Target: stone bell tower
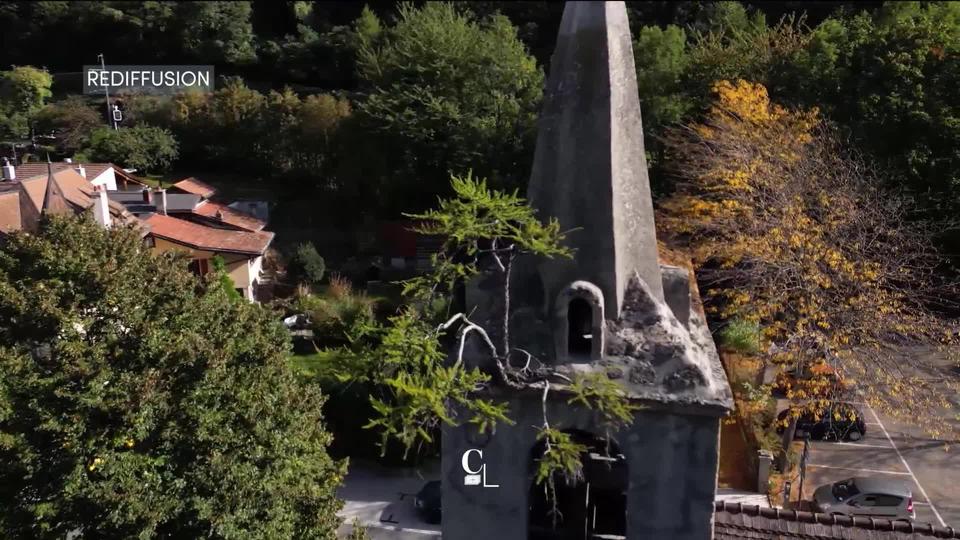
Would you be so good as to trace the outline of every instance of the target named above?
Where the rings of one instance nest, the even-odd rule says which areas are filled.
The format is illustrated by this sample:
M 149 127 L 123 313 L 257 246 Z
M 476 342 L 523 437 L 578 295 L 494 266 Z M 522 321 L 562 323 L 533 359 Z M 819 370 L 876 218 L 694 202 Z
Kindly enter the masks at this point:
M 630 32 L 624 2 L 566 2 L 547 83 L 528 198 L 542 219 L 557 218 L 575 255 L 570 259 L 519 260 L 511 280 L 510 333 L 512 345 L 534 355 L 551 376 L 524 389 L 492 388 L 488 398 L 509 403 L 512 425 L 500 424 L 492 434 L 480 434 L 468 425 L 444 429 L 442 442 L 443 530 L 444 540 L 556 538 L 602 538 L 708 540 L 712 537 L 712 514 L 716 483 L 720 418 L 732 409 L 732 395 L 688 271 L 659 263 Z M 535 440 L 545 412 L 552 426 L 567 432 L 590 449 L 582 456 L 584 479 L 557 488 L 561 520 L 555 524 L 533 475 L 545 448 Z M 630 426 L 614 434 L 599 433 L 596 412 L 568 403 L 564 382 L 584 373 L 599 374 L 620 385 L 627 396 L 642 407 Z M 504 307 L 491 281 L 478 280 L 466 288 L 467 313 L 494 336 Z M 491 367 L 480 348 L 468 348 L 463 362 L 484 369 Z

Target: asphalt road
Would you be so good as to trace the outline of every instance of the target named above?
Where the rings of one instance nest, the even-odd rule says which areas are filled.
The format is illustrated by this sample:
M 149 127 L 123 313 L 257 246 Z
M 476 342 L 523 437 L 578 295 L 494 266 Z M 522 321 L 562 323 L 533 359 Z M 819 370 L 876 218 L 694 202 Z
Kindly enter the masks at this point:
M 804 487 L 804 499 L 809 500 L 817 486 L 855 476 L 882 476 L 900 479 L 912 487 L 917 522 L 960 528 L 960 441 L 944 441 L 931 439 L 915 426 L 878 414 L 866 404 L 857 404 L 865 416 L 867 433 L 859 442 L 834 442 L 812 441 Z M 946 423 L 960 424 L 956 416 L 960 409 L 960 396 L 957 396 L 952 410 L 934 411 Z M 954 367 L 932 359 L 932 369 L 945 379 L 958 377 Z

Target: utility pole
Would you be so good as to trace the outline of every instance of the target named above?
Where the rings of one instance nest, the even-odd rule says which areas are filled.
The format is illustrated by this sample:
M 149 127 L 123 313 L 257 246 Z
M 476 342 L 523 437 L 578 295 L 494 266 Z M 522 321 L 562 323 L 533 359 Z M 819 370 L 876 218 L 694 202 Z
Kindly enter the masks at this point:
M 113 119 L 113 113 L 110 102 L 108 87 L 107 85 L 104 85 L 104 90 L 106 102 L 106 110 L 108 123 L 116 130 L 118 129 L 117 124 Z M 102 53 L 97 55 L 100 61 L 103 72 L 106 72 L 105 65 L 105 59 Z

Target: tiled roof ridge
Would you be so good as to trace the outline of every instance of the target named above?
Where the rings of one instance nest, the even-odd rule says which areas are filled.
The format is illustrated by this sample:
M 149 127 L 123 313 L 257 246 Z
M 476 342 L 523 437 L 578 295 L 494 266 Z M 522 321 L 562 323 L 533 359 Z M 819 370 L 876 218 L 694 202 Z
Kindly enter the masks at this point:
M 939 527 L 929 523 L 920 525 L 910 521 L 896 521 L 885 519 L 831 515 L 822 513 L 764 507 L 728 501 L 715 501 L 715 511 L 736 514 L 740 513 L 752 516 L 757 516 L 770 519 L 830 525 L 846 526 L 878 531 L 887 531 L 917 534 L 925 534 L 937 538 L 960 539 L 960 532 L 952 527 Z M 823 537 L 806 535 L 804 538 L 818 539 Z M 737 526 L 724 522 L 725 527 Z
M 792 540 L 836 540 L 836 537 L 832 536 L 813 535 L 811 534 L 795 532 L 790 532 L 788 537 Z M 755 526 L 727 523 L 723 523 L 721 527 L 725 530 L 731 529 L 744 532 L 745 533 L 752 533 L 756 534 L 758 530 Z

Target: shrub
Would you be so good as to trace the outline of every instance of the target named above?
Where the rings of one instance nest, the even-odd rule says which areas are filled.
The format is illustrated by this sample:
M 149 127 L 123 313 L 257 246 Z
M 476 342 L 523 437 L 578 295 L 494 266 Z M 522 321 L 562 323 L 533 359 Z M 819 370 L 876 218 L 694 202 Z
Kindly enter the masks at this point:
M 241 295 L 237 290 L 236 285 L 227 272 L 224 259 L 221 256 L 217 255 L 212 258 L 212 265 L 214 273 L 214 277 L 228 298 L 232 300 L 237 300 L 241 299 Z
M 325 262 L 312 243 L 302 243 L 297 247 L 289 268 L 291 275 L 299 282 L 304 282 L 314 285 L 319 285 L 323 278 L 325 273 Z
M 722 346 L 746 354 L 754 354 L 758 352 L 760 347 L 759 345 L 760 337 L 759 327 L 757 323 L 748 321 L 741 319 L 734 319 L 728 323 L 728 325 L 720 331 L 719 337 Z
M 376 300 L 361 292 L 354 291 L 346 278 L 332 277 L 328 287 L 322 294 L 300 296 L 295 302 L 296 309 L 306 315 L 310 321 L 310 327 L 314 334 L 315 343 L 319 347 L 332 347 L 347 344 L 349 335 L 354 335 L 359 328 L 373 323 Z

